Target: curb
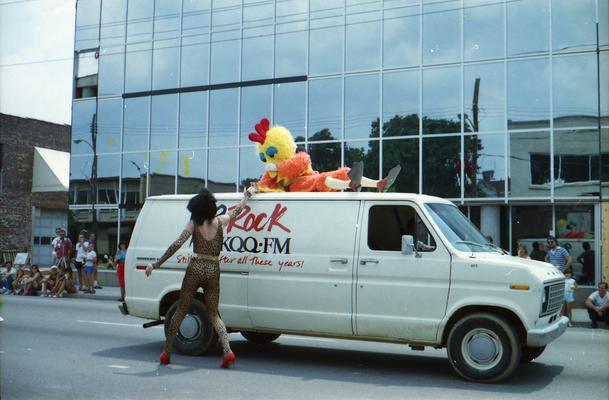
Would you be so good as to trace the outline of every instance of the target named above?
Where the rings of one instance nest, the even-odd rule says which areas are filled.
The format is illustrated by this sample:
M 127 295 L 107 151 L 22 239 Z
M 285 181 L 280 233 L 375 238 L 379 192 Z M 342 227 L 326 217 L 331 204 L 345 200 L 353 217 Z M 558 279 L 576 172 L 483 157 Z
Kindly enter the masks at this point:
M 118 304 L 117 298 L 118 300 L 118 295 L 98 294 L 89 294 L 79 293 L 70 296 L 66 296 L 65 298 L 80 299 L 98 300 L 111 301 L 116 301 Z

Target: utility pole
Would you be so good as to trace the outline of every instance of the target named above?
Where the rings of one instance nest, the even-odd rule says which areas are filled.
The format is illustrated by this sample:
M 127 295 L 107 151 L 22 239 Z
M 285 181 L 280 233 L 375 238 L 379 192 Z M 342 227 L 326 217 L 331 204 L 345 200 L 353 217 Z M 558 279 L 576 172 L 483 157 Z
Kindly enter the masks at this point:
M 93 153 L 93 158 L 90 184 L 91 188 L 91 200 L 92 222 L 91 231 L 97 235 L 97 221 L 96 212 L 95 205 L 96 207 L 97 185 L 97 155 L 96 148 L 97 132 L 96 113 L 94 113 L 92 118 L 90 130 L 91 130 L 91 136 L 92 140 L 91 145 Z
M 472 146 L 473 144 L 472 155 L 472 161 L 470 167 L 470 174 L 474 176 L 472 176 L 472 193 L 475 197 L 477 194 L 477 168 L 478 146 L 478 139 L 476 134 L 473 137 Z M 473 131 L 476 133 L 479 131 L 478 120 L 479 109 L 478 104 L 480 81 L 480 78 L 476 78 L 475 81 L 473 97 L 472 105 L 473 123 Z

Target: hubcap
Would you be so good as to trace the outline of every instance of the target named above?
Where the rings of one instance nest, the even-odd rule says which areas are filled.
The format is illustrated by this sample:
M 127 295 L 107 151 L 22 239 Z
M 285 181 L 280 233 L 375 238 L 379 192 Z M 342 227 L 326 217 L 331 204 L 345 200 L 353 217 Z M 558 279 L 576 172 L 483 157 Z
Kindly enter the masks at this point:
M 470 331 L 466 334 L 462 342 L 462 353 L 466 362 L 478 369 L 488 369 L 492 368 L 498 364 L 503 353 L 503 348 L 499 337 L 493 332 L 486 329 L 481 328 Z
M 181 324 L 179 330 L 182 337 L 188 340 L 194 340 L 200 333 L 202 324 L 198 316 L 194 314 L 186 314 L 186 315 Z

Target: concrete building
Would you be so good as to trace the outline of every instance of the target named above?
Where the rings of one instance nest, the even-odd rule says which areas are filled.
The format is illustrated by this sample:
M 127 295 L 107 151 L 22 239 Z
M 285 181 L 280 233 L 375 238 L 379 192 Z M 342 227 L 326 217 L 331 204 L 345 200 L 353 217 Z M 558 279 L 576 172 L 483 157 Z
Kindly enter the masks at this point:
M 14 251 L 31 252 L 32 262 L 46 266 L 52 263 L 51 250 L 51 242 L 55 234 L 55 227 L 68 228 L 68 209 L 69 157 L 71 130 L 69 125 L 61 125 L 33 119 L 1 114 L 0 115 L 0 252 Z
M 146 196 L 169 193 L 194 193 L 203 185 L 215 191 L 241 191 L 244 184 L 264 173 L 247 135 L 263 116 L 289 128 L 299 144 L 311 154 L 315 169 L 327 170 L 363 160 L 367 177 L 380 177 L 398 162 L 404 168 L 394 190 L 435 195 L 453 200 L 495 243 L 513 252 L 518 244 L 545 243 L 546 234 L 555 233 L 576 259 L 586 241 L 596 253 L 592 276 L 584 276 L 581 263 L 574 266 L 580 283 L 593 283 L 609 277 L 609 248 L 605 232 L 609 232 L 609 19 L 609 1 L 526 0 L 448 0 L 323 1 L 291 0 L 257 1 L 242 0 L 125 1 L 78 0 L 77 4 L 70 207 L 83 225 L 96 224 L 102 252 L 114 253 L 117 241 L 129 239 L 136 216 Z

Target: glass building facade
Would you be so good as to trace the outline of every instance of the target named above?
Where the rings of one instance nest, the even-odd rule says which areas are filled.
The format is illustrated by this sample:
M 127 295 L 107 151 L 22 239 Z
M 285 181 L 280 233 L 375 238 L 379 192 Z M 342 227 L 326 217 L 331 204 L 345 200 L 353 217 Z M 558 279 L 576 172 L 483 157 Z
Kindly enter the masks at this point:
M 324 171 L 363 160 L 367 177 L 379 178 L 397 163 L 403 168 L 393 190 L 429 194 L 450 199 L 497 244 L 513 252 L 518 244 L 545 243 L 545 236 L 553 232 L 576 260 L 587 242 L 595 253 L 593 271 L 575 260 L 574 270 L 581 284 L 599 281 L 609 256 L 601 257 L 601 232 L 609 229 L 609 130 L 609 0 L 77 0 L 70 198 L 74 229 L 88 228 L 97 231 L 99 253 L 114 254 L 118 241 L 128 241 L 139 211 L 147 195 L 196 193 L 203 185 L 216 192 L 235 192 L 262 175 L 263 168 L 247 135 L 263 116 L 290 129 L 299 146 L 311 154 L 314 169 Z

